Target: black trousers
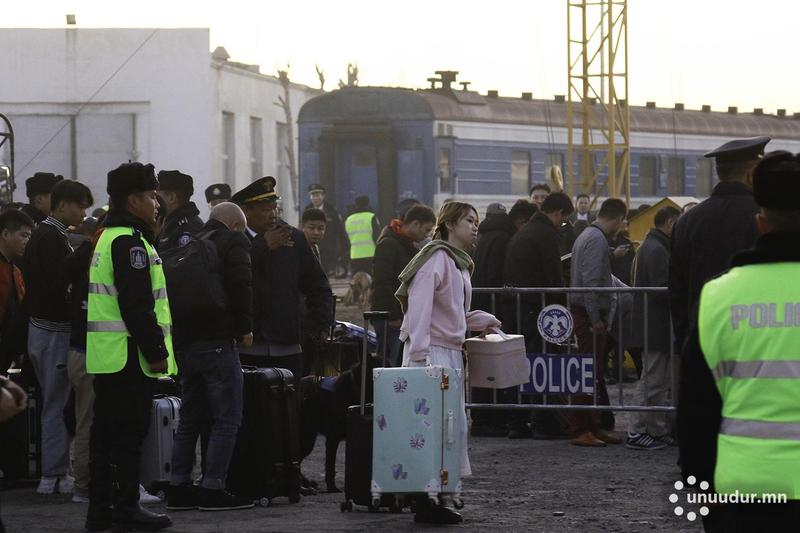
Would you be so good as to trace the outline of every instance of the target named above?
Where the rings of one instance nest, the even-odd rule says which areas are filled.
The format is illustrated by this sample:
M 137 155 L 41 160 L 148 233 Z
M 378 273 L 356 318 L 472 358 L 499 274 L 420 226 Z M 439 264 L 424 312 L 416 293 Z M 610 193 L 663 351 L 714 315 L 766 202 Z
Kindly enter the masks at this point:
M 95 401 L 90 440 L 90 510 L 97 510 L 110 507 L 123 508 L 137 505 L 139 497 L 139 469 L 142 442 L 148 436 L 155 380 L 144 375 L 139 365 L 138 357 L 130 357 L 123 371 L 112 374 L 96 374 L 94 381 Z

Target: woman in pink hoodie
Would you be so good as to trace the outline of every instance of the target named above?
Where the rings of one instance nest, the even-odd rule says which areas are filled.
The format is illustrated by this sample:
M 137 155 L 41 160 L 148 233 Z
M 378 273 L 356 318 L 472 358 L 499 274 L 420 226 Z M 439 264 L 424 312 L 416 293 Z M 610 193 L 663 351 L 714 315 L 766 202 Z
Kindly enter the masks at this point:
M 472 288 L 470 278 L 474 265 L 467 251 L 472 248 L 478 238 L 478 213 L 472 205 L 459 202 L 449 202 L 440 207 L 434 239 L 419 252 L 400 275 L 401 285 L 396 294 L 404 311 L 404 318 L 399 339 L 404 343 L 403 366 L 437 366 L 463 370 L 463 344 L 469 332 L 485 332 L 501 324 L 493 315 L 480 310 L 470 311 Z M 422 522 L 457 523 L 461 521 L 461 515 L 447 508 L 422 506 L 415 519 Z M 466 412 L 462 395 L 461 476 L 471 475 L 468 453 L 468 430 Z

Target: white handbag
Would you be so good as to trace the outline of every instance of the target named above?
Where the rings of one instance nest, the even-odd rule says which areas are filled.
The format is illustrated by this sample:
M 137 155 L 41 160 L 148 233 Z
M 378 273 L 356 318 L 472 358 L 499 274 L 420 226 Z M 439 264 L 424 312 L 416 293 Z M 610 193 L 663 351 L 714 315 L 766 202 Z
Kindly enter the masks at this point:
M 465 343 L 466 347 L 470 386 L 475 387 L 498 389 L 508 388 L 530 382 L 530 362 L 526 355 L 524 335 L 508 335 L 494 327 L 495 334 L 487 334 L 484 338 L 476 337 L 467 339 Z

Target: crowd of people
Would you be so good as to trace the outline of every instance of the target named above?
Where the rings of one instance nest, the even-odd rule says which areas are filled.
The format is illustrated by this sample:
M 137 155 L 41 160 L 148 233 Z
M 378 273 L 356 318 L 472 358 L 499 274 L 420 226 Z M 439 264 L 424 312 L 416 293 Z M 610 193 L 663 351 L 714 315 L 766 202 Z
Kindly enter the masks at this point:
M 558 303 L 572 310 L 578 353 L 594 354 L 598 405 L 609 405 L 605 370 L 628 350 L 636 364 L 638 405 L 666 405 L 670 393 L 671 357 L 683 349 L 678 423 L 682 471 L 728 488 L 778 486 L 796 500 L 800 476 L 778 482 L 782 468 L 792 472 L 797 454 L 795 428 L 769 433 L 772 426 L 794 419 L 789 402 L 799 397 L 793 382 L 784 390 L 786 397 L 748 398 L 748 388 L 719 381 L 747 375 L 757 383 L 792 373 L 797 355 L 800 293 L 790 283 L 787 303 L 765 304 L 754 291 L 738 299 L 742 273 L 737 269 L 702 287 L 733 264 L 755 274 L 796 275 L 800 185 L 800 161 L 787 151 L 763 155 L 769 137 L 733 141 L 706 155 L 716 158 L 720 181 L 708 200 L 682 210 L 666 206 L 655 213 L 653 227 L 642 242 L 631 242 L 626 228 L 631 211 L 622 199 L 606 198 L 593 213 L 591 197 L 583 193 L 574 198 L 539 183 L 509 209 L 498 203 L 490 205 L 482 222 L 472 204 L 446 201 L 437 212 L 413 199 L 399 204 L 396 217 L 383 227 L 364 196 L 356 198 L 351 214 L 343 220 L 318 184 L 312 185 L 297 229 L 280 218 L 275 179 L 263 176 L 233 194 L 227 184 L 213 184 L 204 191 L 211 213 L 206 223 L 199 216 L 191 177 L 175 169 L 156 172 L 152 164 L 126 163 L 108 173 L 109 204 L 85 216 L 95 200 L 85 184 L 40 172 L 26 181 L 29 204 L 6 206 L 0 216 L 0 351 L 3 368 L 29 365 L 41 393 L 41 472 L 38 493 L 72 493 L 74 502 L 88 502 L 86 530 L 169 528 L 171 519 L 143 508 L 139 471 L 142 443 L 147 434 L 157 377 L 178 375 L 182 399 L 166 501 L 168 510 L 226 510 L 251 508 L 254 502 L 226 492 L 225 482 L 242 416 L 242 363 L 288 368 L 297 377 L 310 374 L 316 350 L 328 339 L 334 311 L 329 276 L 363 271 L 372 276 L 371 309 L 389 312 L 387 328 L 375 328 L 386 340 L 388 365 L 463 367 L 462 344 L 467 336 L 499 328 L 524 335 L 528 352 L 559 353 L 540 334 L 536 321 L 543 306 Z M 576 410 L 567 416 L 543 411 L 530 416 L 485 417 L 473 412 L 472 435 L 570 439 L 573 445 L 599 448 L 622 443 L 637 450 L 657 450 L 676 443 L 676 424 L 665 412 L 634 413 L 624 437 L 616 436 L 612 410 Z M 630 299 L 601 292 L 504 297 L 472 296 L 472 287 L 667 287 L 669 291 Z M 169 281 L 171 268 L 192 249 L 203 251 L 215 278 Z M 0 422 L 25 409 L 25 392 L 11 380 L 1 380 Z M 454 510 L 425 504 L 416 509 L 419 522 L 456 523 L 462 519 Z M 736 508 L 704 517 L 708 530 L 737 521 L 742 510 Z M 749 329 L 760 330 L 747 355 L 732 349 L 730 341 Z M 461 475 L 470 475 L 466 411 L 463 407 Z M 780 327 L 781 367 L 763 362 L 777 353 L 771 328 Z M 203 448 L 202 478 L 192 480 L 197 440 Z M 780 300 L 788 291 L 777 279 L 763 301 Z M 75 428 L 71 438 L 63 419 L 71 394 Z M 618 320 L 632 323 L 624 342 L 614 334 Z M 573 404 L 592 404 L 590 395 L 576 394 Z M 734 414 L 759 421 L 756 425 L 737 424 Z M 759 454 L 782 454 L 766 467 Z M 516 393 L 500 392 L 501 401 L 516 403 Z M 487 398 L 487 391 L 474 390 L 474 399 Z M 734 351 L 746 359 L 736 369 Z M 772 401 L 765 411 L 753 402 Z M 170 285 L 197 289 L 169 291 Z M 774 478 L 756 475 L 763 468 Z M 747 436 L 763 439 L 757 447 Z

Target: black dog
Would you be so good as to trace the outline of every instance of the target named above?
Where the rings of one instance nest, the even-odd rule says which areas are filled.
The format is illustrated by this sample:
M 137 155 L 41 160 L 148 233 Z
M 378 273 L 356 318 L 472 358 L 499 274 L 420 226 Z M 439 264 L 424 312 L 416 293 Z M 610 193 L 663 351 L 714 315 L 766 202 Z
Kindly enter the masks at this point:
M 339 443 L 346 439 L 347 407 L 360 404 L 361 394 L 362 362 L 358 361 L 355 365 L 343 372 L 338 377 L 322 378 L 315 376 L 308 376 L 301 381 L 302 400 L 301 433 L 301 453 L 304 459 L 314 450 L 317 434 L 324 435 L 326 440 L 325 473 L 326 490 L 330 493 L 341 491 L 335 485 L 336 459 Z M 369 357 L 367 365 L 366 394 L 366 402 L 371 403 L 373 399 L 373 387 L 372 370 L 380 365 L 376 357 Z

